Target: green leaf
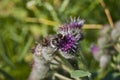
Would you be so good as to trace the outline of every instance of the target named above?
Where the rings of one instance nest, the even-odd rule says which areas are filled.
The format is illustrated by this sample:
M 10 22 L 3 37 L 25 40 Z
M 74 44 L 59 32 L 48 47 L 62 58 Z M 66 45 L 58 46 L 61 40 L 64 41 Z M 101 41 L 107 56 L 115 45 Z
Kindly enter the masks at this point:
M 30 47 L 31 43 L 32 44 L 33 39 L 34 38 L 30 37 L 27 42 L 21 54 L 18 59 L 18 61 L 21 61 L 25 56 Z
M 80 70 L 76 70 L 71 72 L 71 77 L 75 78 L 89 76 L 87 77 L 91 76 L 91 73 L 87 71 Z
M 120 54 L 118 54 L 117 57 L 117 61 L 119 64 L 120 60 Z
M 4 70 L 0 69 L 0 74 L 2 74 L 6 79 L 7 80 L 15 80 L 13 77 L 6 72 Z

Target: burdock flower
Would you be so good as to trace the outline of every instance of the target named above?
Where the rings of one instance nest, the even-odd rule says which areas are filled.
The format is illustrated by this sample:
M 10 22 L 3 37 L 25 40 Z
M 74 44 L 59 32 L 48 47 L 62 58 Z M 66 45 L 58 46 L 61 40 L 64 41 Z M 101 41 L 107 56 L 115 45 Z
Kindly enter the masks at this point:
M 96 59 L 99 63 L 100 68 L 106 68 L 110 61 L 111 57 L 108 53 L 104 52 L 107 50 L 103 51 L 103 49 L 101 49 L 96 45 L 92 44 L 91 47 L 91 51 L 93 54 L 94 59 L 95 57 L 95 61 Z
M 109 65 L 111 58 L 111 56 L 107 54 L 103 54 L 100 58 L 99 64 L 100 68 L 104 69 L 105 68 Z
M 94 54 L 98 54 L 97 53 L 99 50 L 98 46 L 93 44 L 92 44 L 90 48 L 91 48 L 91 52 Z
M 120 21 L 118 21 L 117 23 L 116 21 L 115 27 L 112 31 L 111 33 L 111 37 L 114 42 L 120 42 Z
M 78 53 L 79 49 L 79 41 L 83 38 L 83 34 L 81 30 L 82 27 L 84 23 L 84 20 L 80 20 L 78 17 L 78 19 L 74 18 L 73 20 L 72 17 L 70 23 L 66 24 L 64 24 L 61 26 L 59 28 L 57 32 L 57 33 L 60 37 L 60 39 L 58 41 L 58 47 L 61 55 L 66 58 L 70 58 L 74 57 L 74 55 Z
M 92 44 L 90 48 L 93 56 L 95 59 L 95 60 L 99 61 L 102 54 L 103 54 L 103 50 L 100 49 L 97 45 L 93 44 Z
M 81 30 L 82 27 L 84 23 L 84 20 L 80 20 L 80 18 L 75 19 L 77 18 L 72 19 L 72 17 L 70 23 L 66 24 L 66 23 L 59 27 L 58 32 L 56 33 L 60 34 L 64 35 L 62 36 L 69 34 L 73 36 L 78 40 L 79 40 L 83 37 L 81 33 L 82 33 Z

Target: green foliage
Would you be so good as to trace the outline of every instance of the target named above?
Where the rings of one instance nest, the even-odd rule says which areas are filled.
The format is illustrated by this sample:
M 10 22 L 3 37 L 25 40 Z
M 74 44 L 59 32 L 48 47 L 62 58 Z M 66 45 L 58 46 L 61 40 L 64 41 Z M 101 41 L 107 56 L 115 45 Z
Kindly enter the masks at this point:
M 90 77 L 91 75 L 92 74 L 87 71 L 77 70 L 71 72 L 71 77 L 77 78 L 80 77 L 86 77 L 86 76 Z

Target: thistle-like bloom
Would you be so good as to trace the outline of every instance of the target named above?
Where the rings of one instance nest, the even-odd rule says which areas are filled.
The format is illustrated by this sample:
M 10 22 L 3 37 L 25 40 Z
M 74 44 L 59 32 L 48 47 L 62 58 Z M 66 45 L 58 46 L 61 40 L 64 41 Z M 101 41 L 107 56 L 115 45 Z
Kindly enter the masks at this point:
M 97 48 L 99 47 L 97 46 L 93 44 L 92 44 L 90 48 L 91 48 L 91 52 L 94 54 L 98 54 L 96 53 L 101 49 Z
M 81 29 L 84 23 L 84 20 L 80 20 L 78 17 L 78 19 L 74 18 L 73 20 L 71 17 L 71 22 L 67 24 L 64 24 L 60 27 L 59 28 L 57 33 L 59 34 L 57 35 L 61 35 L 61 37 L 58 41 L 58 46 L 59 50 L 63 57 L 67 58 L 71 58 L 74 57 L 74 54 L 77 54 L 79 49 L 79 42 L 83 37 L 83 35 Z
M 74 18 L 73 20 L 71 17 L 71 22 L 67 24 L 62 24 L 64 25 L 60 26 L 57 33 L 60 34 L 64 35 L 62 36 L 69 34 L 73 36 L 78 40 L 80 40 L 81 37 L 82 39 L 81 30 L 81 29 L 84 23 L 84 20 L 80 20 L 78 17 L 78 19 Z

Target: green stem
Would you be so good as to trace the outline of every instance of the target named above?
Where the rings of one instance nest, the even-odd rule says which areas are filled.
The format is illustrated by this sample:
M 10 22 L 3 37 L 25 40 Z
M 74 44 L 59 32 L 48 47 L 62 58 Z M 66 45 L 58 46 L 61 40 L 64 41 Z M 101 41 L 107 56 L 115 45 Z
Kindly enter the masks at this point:
M 86 70 L 89 71 L 88 65 L 86 60 L 82 53 L 81 51 L 79 55 L 78 53 L 79 56 L 76 58 L 82 62 Z M 88 79 L 91 80 L 92 80 L 91 76 L 88 76 Z

